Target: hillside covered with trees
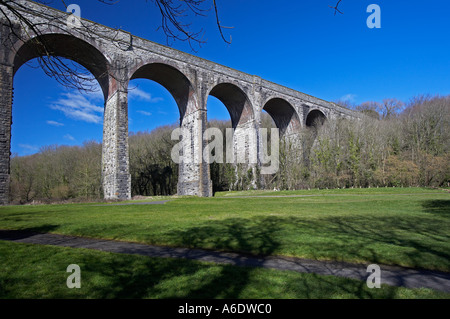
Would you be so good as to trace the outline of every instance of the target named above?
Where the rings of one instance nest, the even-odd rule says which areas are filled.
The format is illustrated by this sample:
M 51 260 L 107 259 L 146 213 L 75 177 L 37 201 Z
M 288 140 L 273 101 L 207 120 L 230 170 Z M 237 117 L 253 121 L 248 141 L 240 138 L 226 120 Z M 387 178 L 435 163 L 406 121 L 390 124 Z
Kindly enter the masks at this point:
M 280 168 L 277 174 L 260 176 L 257 186 L 269 189 L 335 188 L 364 187 L 401 187 L 418 186 L 449 187 L 450 178 L 450 97 L 430 97 L 422 96 L 413 99 L 406 105 L 396 99 L 387 99 L 381 103 L 369 102 L 351 107 L 367 115 L 359 121 L 339 120 L 329 120 L 319 127 L 305 128 L 300 134 L 302 143 L 299 147 L 285 139 L 280 142 Z M 101 144 L 89 140 L 81 146 L 50 146 L 42 148 L 38 153 L 27 156 L 13 156 L 11 162 L 11 176 L 10 197 L 12 203 L 48 202 L 66 200 L 98 200 L 102 198 L 101 175 Z M 171 150 L 177 141 L 172 141 L 170 135 L 176 124 L 160 127 L 150 132 L 130 133 L 129 141 L 130 161 L 130 172 L 132 180 L 132 196 L 171 195 L 176 193 L 178 174 L 178 166 L 171 160 Z M 235 168 L 233 165 L 212 163 L 210 168 L 214 191 L 250 188 L 253 172 Z M 229 121 L 215 121 L 209 121 L 209 126 L 224 129 L 231 126 Z M 262 127 L 270 127 L 274 125 L 269 115 L 264 114 Z

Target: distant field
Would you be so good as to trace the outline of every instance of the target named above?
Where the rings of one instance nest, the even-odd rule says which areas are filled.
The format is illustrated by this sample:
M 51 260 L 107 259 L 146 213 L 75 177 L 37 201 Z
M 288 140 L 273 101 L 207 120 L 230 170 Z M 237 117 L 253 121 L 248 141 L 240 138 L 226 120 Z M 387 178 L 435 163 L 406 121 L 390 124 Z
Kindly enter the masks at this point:
M 220 193 L 214 198 L 175 198 L 163 205 L 98 206 L 92 204 L 17 206 L 0 207 L 0 229 L 25 229 L 44 232 L 120 240 L 181 247 L 191 247 L 256 254 L 293 256 L 321 260 L 333 260 L 365 263 L 369 262 L 450 271 L 450 195 L 447 190 L 436 190 L 421 188 L 373 188 L 369 189 L 351 189 L 267 192 L 260 191 Z M 262 198 L 262 195 L 286 196 Z
M 379 188 L 352 188 L 330 189 L 320 189 L 298 190 L 289 191 L 287 190 L 278 191 L 270 190 L 258 190 L 238 191 L 216 192 L 214 196 L 217 197 L 252 196 L 281 196 L 314 195 L 331 195 L 335 194 L 346 195 L 355 195 L 359 194 L 364 195 L 399 194 L 420 194 L 425 193 L 448 192 L 450 193 L 450 189 L 441 189 L 439 190 L 430 188 L 410 187 L 401 188 L 389 187 L 381 187 Z

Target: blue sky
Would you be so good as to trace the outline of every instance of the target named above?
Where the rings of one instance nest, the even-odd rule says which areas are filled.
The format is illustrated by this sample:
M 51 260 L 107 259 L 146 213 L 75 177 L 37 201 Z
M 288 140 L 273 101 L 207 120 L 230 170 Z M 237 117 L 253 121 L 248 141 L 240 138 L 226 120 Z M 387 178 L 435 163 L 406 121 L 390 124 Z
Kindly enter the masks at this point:
M 340 8 L 345 14 L 335 16 L 328 6 L 334 4 L 334 0 L 267 1 L 263 0 L 217 0 L 222 24 L 235 28 L 225 30 L 225 37 L 233 36 L 231 45 L 224 43 L 219 36 L 212 12 L 206 17 L 193 18 L 192 30 L 204 29 L 204 37 L 208 41 L 193 52 L 186 42 L 169 43 L 172 47 L 271 81 L 329 101 L 347 99 L 354 103 L 369 101 L 380 101 L 385 98 L 396 98 L 406 101 L 419 94 L 450 94 L 450 0 L 415 0 L 403 1 L 381 0 L 342 0 Z M 84 95 L 63 88 L 56 81 L 45 76 L 41 70 L 24 65 L 17 73 L 14 80 L 15 94 L 13 109 L 12 152 L 22 155 L 37 152 L 41 146 L 55 144 L 77 145 L 89 140 L 101 141 L 103 100 L 99 93 Z M 81 6 L 82 17 L 116 28 L 121 28 L 134 34 L 161 44 L 166 44 L 164 33 L 156 30 L 160 21 L 158 12 L 151 1 L 137 0 L 124 0 L 111 7 L 92 0 L 71 1 Z M 157 126 L 178 122 L 178 109 L 171 95 L 158 84 L 147 80 L 132 80 L 129 104 L 130 131 L 150 130 Z M 377 3 L 381 9 L 381 29 L 369 29 L 366 24 L 368 4 Z M 211 97 L 208 103 L 208 118 L 229 119 L 225 106 Z M 64 10 L 60 0 L 53 0 L 51 6 Z

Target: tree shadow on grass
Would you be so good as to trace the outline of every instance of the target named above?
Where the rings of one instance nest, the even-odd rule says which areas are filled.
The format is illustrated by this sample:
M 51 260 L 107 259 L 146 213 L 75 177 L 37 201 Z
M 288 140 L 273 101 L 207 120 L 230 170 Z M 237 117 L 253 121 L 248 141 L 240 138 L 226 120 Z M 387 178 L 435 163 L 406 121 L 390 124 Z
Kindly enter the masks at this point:
M 315 219 L 296 217 L 257 216 L 250 218 L 234 218 L 217 221 L 210 221 L 195 227 L 174 231 L 166 234 L 174 246 L 198 248 L 247 253 L 255 255 L 283 255 L 306 256 L 311 259 L 378 263 L 450 271 L 450 233 L 448 233 L 449 222 L 426 216 L 415 215 L 379 216 L 362 214 L 354 216 L 330 216 Z
M 430 213 L 436 215 L 447 218 L 450 217 L 450 200 L 427 200 L 422 202 L 422 205 L 424 212 Z
M 423 214 L 404 214 L 380 216 L 367 214 L 310 218 L 261 215 L 247 218 L 233 218 L 206 221 L 198 225 L 169 232 L 164 235 L 172 245 L 176 246 L 248 253 L 255 255 L 306 255 L 312 259 L 325 259 L 341 261 L 363 261 L 369 263 L 407 264 L 419 268 L 450 270 L 450 240 L 448 214 L 448 201 L 434 201 L 423 202 L 424 213 L 431 213 L 437 215 Z M 68 263 L 79 263 L 83 273 L 83 281 L 90 290 L 87 296 L 83 290 L 74 293 L 75 297 L 112 298 L 261 298 L 268 297 L 275 298 L 289 296 L 296 298 L 324 298 L 338 296 L 353 298 L 392 298 L 397 294 L 397 288 L 390 288 L 382 293 L 377 290 L 368 291 L 363 281 L 357 283 L 343 278 L 338 281 L 326 276 L 306 275 L 283 278 L 283 291 L 276 291 L 277 284 L 265 286 L 268 292 L 249 292 L 258 272 L 256 268 L 205 264 L 188 260 L 151 258 L 123 255 L 116 257 L 92 256 L 88 253 L 81 261 L 72 260 Z M 45 233 L 55 231 L 59 226 L 50 224 L 26 229 L 25 236 L 31 232 Z M 66 290 L 54 293 L 55 298 L 67 296 Z
M 88 298 L 109 299 L 113 298 L 126 299 L 150 298 L 165 299 L 206 299 L 223 298 L 228 299 L 291 298 L 312 299 L 335 298 L 393 298 L 397 296 L 398 287 L 384 287 L 384 289 L 368 289 L 364 281 L 358 281 L 345 278 L 337 278 L 312 274 L 301 274 L 285 271 L 271 272 L 271 276 L 257 268 L 207 264 L 183 259 L 169 259 L 119 255 L 101 256 L 88 254 L 81 259 L 77 261 L 82 270 L 82 289 L 69 291 L 62 289 L 53 293 L 52 298 Z
M 43 225 L 34 227 L 24 228 L 17 230 L 0 230 L 0 239 L 7 240 L 17 240 L 27 238 L 32 236 L 38 233 L 48 233 L 55 230 L 59 228 L 59 225 L 50 224 L 47 224 Z
M 242 218 L 231 218 L 219 221 L 212 221 L 200 226 L 190 228 L 172 232 L 168 235 L 176 246 L 195 248 L 217 249 L 216 250 L 250 253 L 254 255 L 271 255 L 280 245 L 279 239 L 276 233 L 281 230 L 283 224 L 277 217 L 266 217 L 262 218 L 254 218 L 250 219 Z
M 66 263 L 77 263 L 81 269 L 82 280 L 81 289 L 74 289 L 69 291 L 60 287 L 51 293 L 50 298 L 63 298 L 132 299 L 152 298 L 163 299 L 186 298 L 192 299 L 223 298 L 239 298 L 241 289 L 245 287 L 248 282 L 250 274 L 254 269 L 247 267 L 235 267 L 228 265 L 207 264 L 185 259 L 159 258 L 152 258 L 141 256 L 118 254 L 99 255 L 94 252 L 85 251 L 82 256 L 78 255 L 73 258 L 65 257 Z M 68 267 L 63 264 L 60 268 Z M 62 277 L 68 275 L 61 273 Z
M 398 296 L 398 287 L 390 287 L 383 289 L 368 289 L 365 282 L 312 274 L 300 274 L 287 271 L 279 272 L 273 277 L 268 276 L 258 268 L 202 263 L 186 259 L 154 258 L 133 255 L 101 253 L 88 250 L 75 250 L 57 247 L 65 251 L 60 255 L 46 251 L 55 247 L 41 247 L 42 251 L 37 253 L 39 260 L 42 255 L 44 265 L 59 262 L 56 268 L 60 273 L 60 278 L 49 286 L 53 287 L 48 294 L 52 298 L 210 298 L 390 298 Z M 420 242 L 420 237 L 412 238 L 409 234 L 414 232 L 423 237 L 430 236 L 448 236 L 442 225 L 438 226 L 432 218 L 406 216 L 402 217 L 376 218 L 372 216 L 330 217 L 314 220 L 297 217 L 257 216 L 249 218 L 233 218 L 222 220 L 213 220 L 191 228 L 171 232 L 172 240 L 180 246 L 201 247 L 244 252 L 261 255 L 273 255 L 288 247 L 299 245 L 307 246 L 312 256 L 318 259 L 325 258 L 339 260 L 343 255 L 345 259 L 358 258 L 370 262 L 383 260 L 382 251 L 369 245 L 376 243 L 414 247 L 417 256 L 405 254 L 402 258 L 411 258 L 410 262 L 423 263 L 423 254 L 437 258 L 450 260 L 449 253 Z M 68 275 L 65 271 L 67 266 L 72 263 L 79 264 L 82 272 L 82 288 L 69 290 L 65 286 L 65 281 Z M 22 283 L 29 285 L 34 279 L 34 273 L 29 273 Z M 297 232 L 307 237 L 289 237 L 285 230 Z M 47 225 L 44 230 L 50 231 L 55 226 Z M 408 230 L 408 236 L 400 236 L 403 230 Z M 332 239 L 325 242 L 316 241 L 320 238 Z M 313 240 L 307 240 L 309 235 L 314 235 Z M 39 291 L 38 282 L 35 291 Z M 359 238 L 358 242 L 350 239 Z M 14 297 L 9 294 L 3 297 Z
M 86 290 L 75 291 L 75 297 L 109 299 L 113 298 L 128 299 L 152 298 L 163 299 L 257 299 L 286 299 L 290 298 L 309 299 L 348 298 L 364 299 L 385 298 L 389 299 L 399 297 L 399 287 L 387 286 L 383 285 L 383 289 L 369 289 L 365 281 L 361 281 L 345 278 L 312 274 L 302 274 L 290 271 L 276 271 L 228 265 L 216 265 L 203 263 L 182 259 L 171 259 L 123 256 L 116 255 L 109 258 L 96 257 L 96 259 L 88 258 L 79 264 L 83 272 L 83 282 L 82 287 Z M 56 297 L 67 297 L 67 291 L 61 291 L 62 295 Z
M 326 236 L 334 240 L 327 240 L 326 245 L 318 245 L 313 242 L 308 243 L 310 252 L 317 258 L 329 258 L 333 260 L 354 261 L 363 261 L 375 263 L 398 265 L 421 269 L 430 269 L 446 271 L 450 271 L 450 235 L 449 231 L 450 223 L 425 216 L 405 216 L 400 214 L 396 216 L 386 216 L 380 217 L 368 215 L 337 217 L 328 217 L 308 226 L 308 233 Z M 296 223 L 295 219 L 291 221 L 292 225 Z
M 363 299 L 382 298 L 395 298 L 399 287 L 387 287 L 382 291 L 375 289 L 368 289 L 365 281 L 360 281 L 343 278 L 336 278 L 329 276 L 322 276 L 314 274 L 302 274 L 291 272 L 279 272 L 274 277 L 260 276 L 258 269 L 250 267 L 243 267 L 227 265 L 207 265 L 185 260 L 157 260 L 146 263 L 147 270 L 141 273 L 135 272 L 131 275 L 126 270 L 130 266 L 126 263 L 120 266 L 114 265 L 108 266 L 115 271 L 113 294 L 110 290 L 98 291 L 100 298 L 154 298 L 175 299 L 179 298 L 194 299 L 242 299 L 250 298 L 254 299 L 265 298 L 276 299 L 283 298 L 321 299 L 338 297 Z M 272 279 L 276 283 L 271 283 Z

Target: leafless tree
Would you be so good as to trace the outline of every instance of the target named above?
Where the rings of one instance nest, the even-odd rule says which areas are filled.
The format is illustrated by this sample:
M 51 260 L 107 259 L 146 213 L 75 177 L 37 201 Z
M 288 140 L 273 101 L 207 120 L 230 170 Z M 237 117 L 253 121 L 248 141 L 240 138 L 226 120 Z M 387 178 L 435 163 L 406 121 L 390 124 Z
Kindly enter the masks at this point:
M 395 116 L 404 108 L 405 104 L 401 101 L 397 99 L 393 98 L 388 98 L 390 99 L 384 99 L 382 104 L 378 105 L 379 109 L 379 113 L 381 114 L 383 118 L 388 119 Z
M 381 108 L 381 107 L 380 103 L 373 101 L 366 101 L 368 102 L 363 102 L 363 103 L 355 107 L 356 110 L 367 115 L 376 119 L 378 119 L 380 118 L 380 114 L 378 113 Z
M 341 3 L 342 0 L 338 0 L 335 6 L 334 7 L 329 5 L 329 7 L 335 10 L 334 13 L 335 16 L 336 14 L 337 13 L 343 14 L 343 12 L 338 9 L 340 8 L 338 8 L 340 3 Z

